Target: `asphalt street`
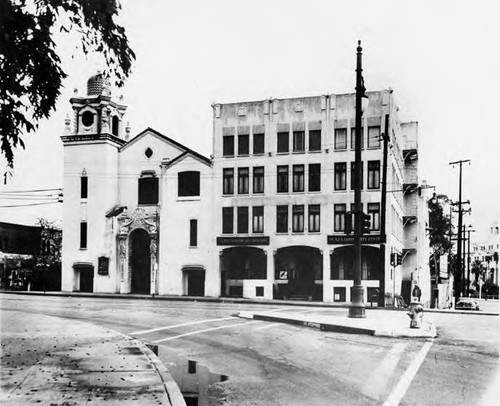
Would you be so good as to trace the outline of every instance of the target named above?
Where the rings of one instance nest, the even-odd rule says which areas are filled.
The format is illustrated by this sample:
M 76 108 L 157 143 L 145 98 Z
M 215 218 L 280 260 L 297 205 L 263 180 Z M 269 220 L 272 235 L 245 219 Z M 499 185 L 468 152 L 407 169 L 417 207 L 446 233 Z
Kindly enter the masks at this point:
M 235 318 L 234 313 L 241 311 L 280 311 L 329 314 L 348 311 L 341 308 L 324 308 L 251 304 L 69 297 L 31 296 L 2 294 L 0 308 L 4 310 L 15 310 L 30 314 L 42 314 L 89 322 L 132 336 L 146 343 L 158 345 L 160 358 L 171 371 L 188 398 L 198 396 L 199 405 L 385 405 L 488 405 L 486 397 L 498 374 L 499 338 L 498 316 L 474 314 L 432 314 L 440 335 L 434 340 L 388 338 L 325 332 L 298 326 Z M 385 311 L 367 309 L 367 318 L 372 311 Z

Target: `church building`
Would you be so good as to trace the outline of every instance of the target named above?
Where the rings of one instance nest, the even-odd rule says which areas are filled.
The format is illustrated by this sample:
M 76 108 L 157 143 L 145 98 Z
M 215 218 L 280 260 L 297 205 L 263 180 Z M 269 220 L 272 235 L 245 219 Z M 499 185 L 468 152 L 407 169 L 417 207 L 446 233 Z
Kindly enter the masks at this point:
M 100 73 L 88 79 L 86 96 L 75 95 L 70 101 L 73 108 L 73 127 L 68 117 L 62 139 L 64 147 L 64 200 L 62 290 L 68 291 L 219 296 L 218 274 L 210 263 L 210 224 L 206 214 L 211 212 L 211 160 L 150 128 L 130 139 L 129 129 L 124 124 L 125 106 L 112 98 L 109 83 Z

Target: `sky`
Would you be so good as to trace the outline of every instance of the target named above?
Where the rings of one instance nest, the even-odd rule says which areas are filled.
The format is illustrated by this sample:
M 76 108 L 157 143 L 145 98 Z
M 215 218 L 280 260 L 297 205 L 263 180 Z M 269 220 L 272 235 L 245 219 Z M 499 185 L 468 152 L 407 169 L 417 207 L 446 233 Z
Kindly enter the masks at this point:
M 459 170 L 448 163 L 459 160 L 471 160 L 463 168 L 463 200 L 471 200 L 472 214 L 464 216 L 464 223 L 475 227 L 477 241 L 485 238 L 489 224 L 500 217 L 500 138 L 498 123 L 500 59 L 498 47 L 500 2 L 487 0 L 474 2 L 458 0 L 422 1 L 253 0 L 122 1 L 120 22 L 125 28 L 136 57 L 132 73 L 122 89 L 114 89 L 113 95 L 123 94 L 133 135 L 151 127 L 207 156 L 212 153 L 212 103 L 354 92 L 357 41 L 362 40 L 365 87 L 370 91 L 392 88 L 399 107 L 400 120 L 419 122 L 419 178 L 436 187 L 435 191 L 458 201 Z M 41 121 L 37 133 L 25 137 L 26 150 L 16 152 L 14 176 L 0 190 L 25 190 L 62 187 L 63 153 L 60 137 L 63 133 L 65 116 L 71 112 L 69 101 L 75 87 L 84 95 L 87 79 L 103 67 L 101 57 L 75 52 L 71 37 L 58 37 L 58 48 L 68 77 L 54 113 L 48 120 Z M 0 199 L 0 221 L 33 224 L 38 217 L 62 220 L 62 204 L 27 207 L 5 207 L 13 202 Z

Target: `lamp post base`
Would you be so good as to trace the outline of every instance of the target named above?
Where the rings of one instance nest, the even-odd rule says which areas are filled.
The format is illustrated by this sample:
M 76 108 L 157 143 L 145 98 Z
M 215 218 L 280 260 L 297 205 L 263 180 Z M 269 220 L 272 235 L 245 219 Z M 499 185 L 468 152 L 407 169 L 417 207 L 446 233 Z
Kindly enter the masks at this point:
M 365 310 L 365 306 L 363 302 L 363 293 L 364 291 L 362 285 L 354 285 L 352 291 L 353 295 L 351 304 L 349 310 L 348 317 L 353 318 L 366 318 Z

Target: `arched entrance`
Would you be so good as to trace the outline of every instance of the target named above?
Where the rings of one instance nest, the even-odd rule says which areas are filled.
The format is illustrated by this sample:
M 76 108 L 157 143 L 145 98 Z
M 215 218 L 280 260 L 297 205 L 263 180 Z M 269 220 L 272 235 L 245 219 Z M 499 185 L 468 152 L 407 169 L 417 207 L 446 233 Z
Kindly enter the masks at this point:
M 267 275 L 267 258 L 264 250 L 254 247 L 243 246 L 241 247 L 233 247 L 227 248 L 222 251 L 220 260 L 221 274 L 221 296 L 243 297 L 243 281 L 251 279 L 266 279 Z
M 148 232 L 143 229 L 137 229 L 132 231 L 129 238 L 130 248 L 130 260 L 129 260 L 131 275 L 131 293 L 150 293 L 151 285 L 151 279 L 150 272 L 151 268 L 150 255 L 150 241 L 151 239 Z
M 321 251 L 317 248 L 305 246 L 294 246 L 277 249 L 275 257 L 275 278 L 277 282 L 276 289 L 276 298 L 283 299 L 322 300 L 323 259 Z

